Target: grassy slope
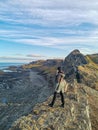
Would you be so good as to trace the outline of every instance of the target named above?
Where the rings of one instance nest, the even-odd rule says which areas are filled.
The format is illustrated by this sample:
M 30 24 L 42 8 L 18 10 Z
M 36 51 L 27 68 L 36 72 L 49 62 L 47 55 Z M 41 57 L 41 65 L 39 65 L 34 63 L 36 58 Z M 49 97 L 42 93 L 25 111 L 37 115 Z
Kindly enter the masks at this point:
M 88 98 L 90 109 L 90 115 L 92 127 L 92 130 L 98 130 L 98 63 L 97 65 L 98 61 L 98 55 L 87 55 L 86 58 L 88 62 L 88 64 L 84 66 L 80 66 L 79 68 L 81 73 L 82 74 L 84 83 L 90 87 L 86 87 L 86 90 L 88 94 Z
M 93 55 L 88 55 L 93 62 L 97 64 L 98 64 L 98 54 L 91 54 Z
M 89 63 L 83 66 L 79 66 L 79 69 L 81 74 L 83 78 L 83 82 L 88 86 L 89 86 L 94 89 L 97 90 L 98 90 L 98 64 L 95 63 L 98 61 L 94 62 L 91 57 L 92 56 L 88 56 L 87 54 L 86 58 L 88 62 Z

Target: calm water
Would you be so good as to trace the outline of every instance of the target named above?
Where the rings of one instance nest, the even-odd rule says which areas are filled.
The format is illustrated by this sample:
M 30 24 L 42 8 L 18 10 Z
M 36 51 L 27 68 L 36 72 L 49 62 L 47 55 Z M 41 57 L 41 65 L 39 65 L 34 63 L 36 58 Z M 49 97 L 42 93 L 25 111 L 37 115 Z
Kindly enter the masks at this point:
M 0 63 L 0 68 L 1 70 L 6 68 L 10 66 L 19 66 L 25 63 Z

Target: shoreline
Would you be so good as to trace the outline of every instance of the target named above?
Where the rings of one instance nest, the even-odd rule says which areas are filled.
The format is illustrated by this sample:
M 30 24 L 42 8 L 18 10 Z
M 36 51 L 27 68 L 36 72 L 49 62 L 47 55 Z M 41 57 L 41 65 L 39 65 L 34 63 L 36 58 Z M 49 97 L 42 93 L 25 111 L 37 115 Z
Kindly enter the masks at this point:
M 3 63 L 4 62 L 0 63 L 0 71 L 6 71 L 4 72 L 9 71 L 11 71 L 11 68 L 18 68 L 25 64 L 26 63 L 5 63 L 7 62 Z

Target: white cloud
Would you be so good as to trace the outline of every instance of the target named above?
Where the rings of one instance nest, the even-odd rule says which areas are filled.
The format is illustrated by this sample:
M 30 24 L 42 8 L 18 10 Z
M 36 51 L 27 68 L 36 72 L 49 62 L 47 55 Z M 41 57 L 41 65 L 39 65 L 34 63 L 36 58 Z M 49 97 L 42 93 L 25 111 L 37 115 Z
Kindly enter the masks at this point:
M 30 57 L 37 58 L 41 58 L 46 57 L 38 54 L 29 54 L 25 56 Z
M 81 0 L 60 0 L 42 0 L 38 1 L 32 0 L 17 0 L 19 1 L 14 0 L 10 0 L 10 1 L 0 3 L 1 20 L 7 19 L 5 20 L 14 22 L 18 23 L 32 24 L 38 24 L 50 26 L 67 26 L 63 24 L 65 24 L 69 25 L 74 24 L 79 24 L 82 22 L 89 22 L 93 24 L 98 24 L 98 5 L 98 1 L 96 0 L 90 1 L 92 0 L 87 1 Z
M 24 58 L 20 57 L 22 58 L 16 57 L 11 57 L 7 56 L 3 56 L 1 57 L 0 58 L 0 59 L 5 60 L 9 59 L 12 60 L 21 60 L 19 61 L 24 60 L 32 60 L 32 58 Z
M 47 37 L 43 38 L 45 37 L 41 37 L 38 39 L 20 39 L 16 40 L 18 39 L 14 40 L 19 43 L 29 44 L 32 45 L 36 45 L 47 46 L 54 47 L 52 46 L 56 47 L 57 45 L 63 47 L 67 45 L 70 45 L 68 46 L 73 45 L 80 45 L 81 44 L 85 46 L 86 45 L 92 46 L 94 43 L 94 46 L 97 46 L 98 44 L 97 45 L 98 41 L 98 38 L 96 37 L 76 37 L 66 38 L 62 37 L 64 38 L 52 37 Z
M 0 61 L 4 62 L 8 62 L 6 61 L 11 62 L 18 62 L 22 63 L 27 62 L 27 63 L 33 61 L 34 59 L 34 61 L 38 59 L 33 58 L 35 59 L 31 58 L 20 57 L 16 57 L 6 56 L 2 56 L 4 57 L 0 57 Z
M 0 34 L 0 38 L 6 40 L 24 44 L 36 45 L 53 47 L 54 48 L 66 49 L 66 47 L 80 47 L 81 50 L 87 51 L 87 46 L 88 48 L 88 53 L 90 49 L 94 49 L 91 47 L 96 46 L 93 48 L 98 48 L 98 36 L 97 38 L 98 32 L 98 0 L 68 0 L 17 0 L 9 0 L 11 1 L 5 0 L 6 1 L 1 0 L 0 3 L 0 20 L 6 23 L 8 23 L 8 25 L 4 24 L 3 27 L 1 25 Z M 87 24 L 88 28 L 86 30 L 86 26 L 82 27 L 82 24 Z M 70 34 L 70 37 L 66 36 Z M 74 27 L 74 29 L 71 28 Z

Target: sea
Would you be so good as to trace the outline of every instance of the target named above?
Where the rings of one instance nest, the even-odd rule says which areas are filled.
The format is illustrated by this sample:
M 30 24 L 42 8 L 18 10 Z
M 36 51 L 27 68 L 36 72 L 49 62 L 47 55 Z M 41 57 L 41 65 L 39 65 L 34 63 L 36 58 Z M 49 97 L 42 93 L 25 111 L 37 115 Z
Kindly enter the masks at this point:
M 0 70 L 3 70 L 9 67 L 10 66 L 20 66 L 24 64 L 26 63 L 13 63 L 9 62 L 11 63 L 7 62 L 9 63 L 5 62 L 1 62 L 0 65 Z

